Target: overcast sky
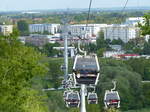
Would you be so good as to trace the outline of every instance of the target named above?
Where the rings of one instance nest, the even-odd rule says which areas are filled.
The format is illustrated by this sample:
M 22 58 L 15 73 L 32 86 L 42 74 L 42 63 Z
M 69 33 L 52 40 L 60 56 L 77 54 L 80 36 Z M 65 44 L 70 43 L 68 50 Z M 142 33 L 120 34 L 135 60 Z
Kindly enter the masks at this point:
M 87 8 L 89 3 L 89 0 L 0 0 L 0 11 L 6 11 L 21 10 L 25 10 L 42 9 L 58 9 L 75 8 Z M 126 0 L 93 0 L 92 7 L 95 8 L 103 8 L 118 7 L 122 7 Z M 138 6 L 140 7 L 145 6 L 149 6 L 150 8 L 150 0 L 129 0 L 128 7 L 132 7 L 132 6 L 136 7 Z

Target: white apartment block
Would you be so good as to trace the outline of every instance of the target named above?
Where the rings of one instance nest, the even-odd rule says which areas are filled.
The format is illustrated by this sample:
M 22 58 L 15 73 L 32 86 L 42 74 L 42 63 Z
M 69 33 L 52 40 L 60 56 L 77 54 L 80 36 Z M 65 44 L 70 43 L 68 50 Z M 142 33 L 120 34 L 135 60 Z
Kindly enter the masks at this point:
M 71 35 L 80 36 L 87 37 L 88 38 L 93 37 L 97 37 L 99 32 L 103 30 L 104 32 L 104 30 L 107 26 L 107 24 L 88 24 L 88 26 L 85 25 L 87 24 L 78 24 L 74 25 L 71 25 L 69 29 L 71 34 Z
M 131 18 L 127 18 L 125 24 L 129 25 L 133 25 L 134 26 L 138 25 L 138 23 L 139 23 L 143 24 L 144 22 L 144 18 L 142 17 L 129 17 Z
M 126 43 L 131 39 L 133 39 L 139 36 L 139 28 L 134 26 L 126 25 L 116 25 L 112 24 L 114 25 L 108 25 L 104 31 L 104 38 L 107 39 L 113 40 L 116 39 L 116 40 L 120 39 L 124 42 Z
M 0 32 L 4 35 L 8 35 L 12 33 L 13 31 L 13 25 L 0 25 Z
M 44 33 L 44 31 L 46 31 L 52 34 L 55 34 L 59 32 L 60 28 L 60 24 L 30 24 L 29 27 L 29 31 L 32 33 L 36 33 L 34 32 L 40 33 Z

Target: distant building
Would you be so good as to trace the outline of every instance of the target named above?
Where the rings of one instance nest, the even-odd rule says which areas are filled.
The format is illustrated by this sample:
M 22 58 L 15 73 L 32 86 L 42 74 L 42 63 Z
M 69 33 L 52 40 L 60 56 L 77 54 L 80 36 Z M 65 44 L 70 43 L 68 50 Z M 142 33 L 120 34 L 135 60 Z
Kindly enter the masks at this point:
M 114 58 L 116 55 L 120 55 L 125 53 L 125 51 L 121 50 L 123 51 L 106 51 L 103 53 L 103 57 L 108 58 L 112 58 L 110 57 Z
M 26 12 L 22 12 L 22 14 L 39 14 L 40 12 L 27 11 Z
M 41 47 L 42 46 L 48 43 L 49 43 L 49 38 L 45 35 L 32 35 L 28 36 L 24 38 L 25 42 L 25 43 L 37 46 Z
M 121 51 L 122 50 L 122 46 L 120 45 L 109 45 L 113 50 L 117 51 Z
M 104 31 L 104 38 L 107 39 L 113 40 L 116 39 L 116 40 L 120 39 L 124 42 L 126 43 L 131 39 L 135 39 L 133 38 L 139 37 L 139 28 L 134 26 L 125 25 L 111 24 L 113 25 L 108 25 Z
M 49 38 L 49 43 L 54 43 L 58 42 L 58 44 L 61 39 L 60 35 L 61 36 L 60 32 L 59 34 L 49 35 L 46 36 Z
M 4 35 L 8 35 L 12 33 L 13 31 L 13 25 L 0 25 L 0 32 Z
M 116 58 L 123 59 L 125 59 L 136 58 L 140 58 L 141 56 L 137 54 L 120 54 L 118 55 L 113 56 Z
M 63 40 L 61 38 L 57 37 L 52 37 L 50 38 L 49 39 L 49 43 L 56 43 L 56 42 L 61 44 L 62 42 L 63 44 Z
M 60 28 L 60 24 L 31 24 L 30 23 L 29 28 L 30 33 L 42 33 L 47 32 L 53 34 L 55 34 L 59 32 Z
M 143 24 L 144 22 L 144 18 L 142 17 L 129 17 L 131 18 L 127 18 L 125 24 L 130 25 L 135 25 L 133 26 L 138 25 L 138 23 L 139 23 Z
M 94 38 L 95 36 L 95 39 L 98 35 L 100 31 L 104 31 L 105 27 L 107 27 L 107 24 L 88 24 L 88 26 L 85 25 L 87 24 L 78 24 L 74 25 L 71 25 L 69 29 L 72 36 L 73 35 L 78 36 L 78 35 L 82 36 L 81 35 L 84 37 L 90 38 Z

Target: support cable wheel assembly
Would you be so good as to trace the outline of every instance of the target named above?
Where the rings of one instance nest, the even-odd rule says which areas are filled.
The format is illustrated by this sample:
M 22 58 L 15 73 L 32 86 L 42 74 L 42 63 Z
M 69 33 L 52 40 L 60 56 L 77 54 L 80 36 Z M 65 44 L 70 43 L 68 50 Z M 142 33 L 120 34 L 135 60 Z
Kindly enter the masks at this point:
M 81 99 L 80 102 L 80 112 L 86 112 L 86 106 L 85 99 L 87 95 L 87 100 L 88 104 L 97 104 L 98 102 L 98 97 L 96 93 L 94 88 L 94 91 L 88 93 L 87 88 L 93 87 L 95 88 L 97 84 L 99 79 L 100 73 L 100 68 L 97 56 L 98 55 L 94 54 L 87 55 L 87 52 L 83 50 L 80 48 L 81 44 L 80 40 L 78 43 L 78 49 L 80 53 L 83 53 L 83 55 L 78 54 L 75 58 L 73 68 L 73 76 L 75 85 L 79 86 L 81 87 L 80 94 Z M 87 17 L 87 21 L 85 30 L 87 31 L 88 29 L 88 23 L 90 18 L 90 14 L 91 10 L 92 0 L 90 0 L 89 8 Z M 84 38 L 80 37 L 78 37 L 82 40 L 88 40 L 85 35 Z

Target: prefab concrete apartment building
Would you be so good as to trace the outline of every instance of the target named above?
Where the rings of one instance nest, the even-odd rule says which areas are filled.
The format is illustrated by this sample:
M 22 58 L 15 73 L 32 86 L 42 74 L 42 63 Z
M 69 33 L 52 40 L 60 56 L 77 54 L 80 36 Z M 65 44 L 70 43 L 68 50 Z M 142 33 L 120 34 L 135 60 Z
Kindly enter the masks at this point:
M 117 24 L 111 24 L 113 25 L 108 25 L 104 31 L 104 38 L 107 39 L 113 40 L 116 39 L 116 40 L 120 39 L 124 42 L 127 43 L 129 40 L 139 37 L 139 33 L 140 29 L 138 27 L 129 25 L 117 25 L 119 24 L 115 25 Z
M 30 33 L 44 33 L 45 31 L 51 33 L 51 34 L 55 34 L 59 32 L 60 26 L 60 24 L 31 24 L 30 23 L 29 28 Z

